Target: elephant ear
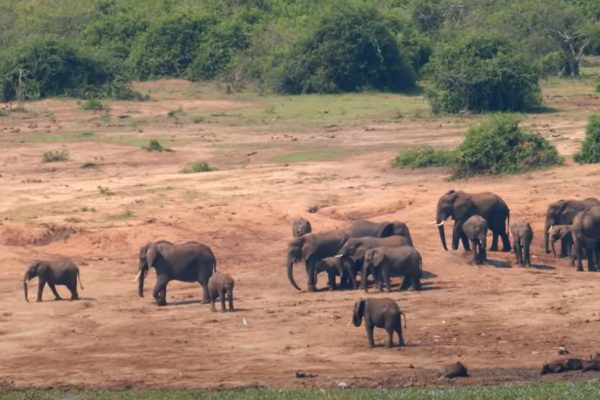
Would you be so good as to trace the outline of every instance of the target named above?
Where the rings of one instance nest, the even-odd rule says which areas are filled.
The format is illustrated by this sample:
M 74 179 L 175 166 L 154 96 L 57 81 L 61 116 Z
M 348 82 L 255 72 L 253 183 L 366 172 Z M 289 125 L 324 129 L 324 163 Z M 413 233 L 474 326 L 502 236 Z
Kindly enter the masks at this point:
M 371 254 L 372 264 L 370 264 L 377 267 L 383 262 L 384 258 L 384 255 L 382 251 L 377 249 L 373 249 Z
M 153 243 L 149 243 L 146 247 L 146 261 L 149 268 L 152 268 L 156 259 L 160 253 L 157 247 L 156 243 L 152 242 Z
M 394 235 L 394 224 L 392 223 L 381 223 L 379 229 L 377 233 L 377 237 L 388 237 Z
M 453 215 L 455 220 L 464 220 L 467 218 L 472 207 L 472 202 L 469 196 L 465 197 L 457 197 L 454 202 L 454 211 Z
M 313 234 L 307 234 L 302 237 L 303 241 L 302 248 L 302 253 L 305 260 L 308 260 L 313 254 L 316 250 L 316 240 Z

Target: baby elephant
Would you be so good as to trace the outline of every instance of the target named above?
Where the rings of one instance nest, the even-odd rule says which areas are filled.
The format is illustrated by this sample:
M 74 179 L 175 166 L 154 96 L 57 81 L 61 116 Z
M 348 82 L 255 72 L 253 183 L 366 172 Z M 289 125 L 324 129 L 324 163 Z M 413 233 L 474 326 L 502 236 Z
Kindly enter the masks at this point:
M 213 273 L 208 282 L 209 297 L 211 305 L 211 311 L 216 312 L 215 302 L 218 297 L 221 301 L 221 311 L 226 312 L 225 300 L 226 296 L 229 304 L 229 311 L 234 311 L 233 298 L 234 280 L 229 274 L 218 271 Z
M 513 246 L 516 256 L 516 261 L 519 265 L 531 267 L 531 261 L 530 248 L 533 238 L 533 231 L 530 225 L 527 221 L 522 221 L 511 224 L 510 228 L 513 238 Z
M 462 228 L 463 231 L 469 240 L 474 254 L 474 258 L 473 260 L 475 264 L 479 265 L 483 263 L 487 260 L 486 249 L 486 242 L 488 226 L 486 219 L 478 215 L 473 215 L 463 223 Z
M 568 256 L 572 256 L 572 252 L 573 240 L 571 230 L 571 225 L 554 225 L 549 230 L 551 242 L 552 252 L 554 257 L 556 257 L 555 242 L 561 240 L 561 253 L 563 249 L 567 250 L 565 252 Z
M 340 281 L 342 284 L 347 280 L 351 281 L 353 289 L 357 288 L 354 264 L 348 257 L 326 257 L 316 262 L 315 267 L 315 271 L 317 274 L 325 271 L 328 275 L 328 286 L 329 290 L 336 290 L 336 275 L 340 275 Z
M 39 280 L 38 287 L 37 302 L 41 302 L 44 288 L 47 282 L 57 300 L 62 300 L 56 289 L 55 285 L 65 285 L 71 293 L 71 300 L 76 300 L 79 298 L 77 290 L 77 282 L 78 278 L 82 290 L 83 288 L 81 282 L 79 270 L 75 263 L 67 258 L 56 258 L 49 260 L 38 260 L 33 262 L 28 268 L 24 277 L 24 293 L 26 301 L 28 302 L 28 282 L 36 276 Z
M 366 329 L 368 338 L 369 347 L 374 347 L 373 331 L 375 327 L 384 328 L 388 334 L 387 348 L 393 347 L 393 333 L 396 332 L 399 338 L 399 348 L 405 345 L 402 333 L 401 316 L 404 315 L 406 329 L 406 317 L 393 299 L 385 298 L 373 299 L 375 298 L 360 298 L 355 302 L 352 321 L 355 327 L 359 327 L 364 319 Z
M 411 285 L 414 290 L 421 290 L 421 284 L 420 280 L 422 275 L 422 259 L 418 251 L 411 246 L 403 246 L 399 247 L 379 247 L 367 250 L 365 254 L 362 277 L 364 290 L 367 292 L 367 280 L 369 268 L 375 277 L 379 290 L 382 290 L 384 282 L 388 293 L 391 290 L 390 277 L 395 276 L 404 277 L 400 290 L 408 289 Z

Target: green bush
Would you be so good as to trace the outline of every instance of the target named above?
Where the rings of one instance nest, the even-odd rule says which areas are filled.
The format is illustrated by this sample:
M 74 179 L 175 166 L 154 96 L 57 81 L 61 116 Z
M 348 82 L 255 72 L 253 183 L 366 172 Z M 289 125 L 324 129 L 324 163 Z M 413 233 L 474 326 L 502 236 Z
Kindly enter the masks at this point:
M 581 163 L 600 163 L 600 115 L 595 115 L 590 118 L 587 125 L 585 138 L 580 151 L 574 155 L 574 161 Z
M 596 80 L 596 92 L 600 92 L 600 76 L 598 76 Z
M 440 46 L 436 49 L 427 67 L 430 76 L 431 86 L 427 92 L 427 96 L 435 113 L 443 112 L 456 113 L 464 110 L 477 112 L 488 111 L 523 111 L 540 104 L 540 93 L 537 70 L 506 42 L 498 38 L 481 34 L 471 36 L 453 43 Z
M 541 77 L 558 76 L 568 75 L 569 68 L 566 57 L 565 57 L 564 53 L 557 51 L 546 54 L 539 61 L 539 66 L 541 73 Z
M 515 117 L 503 115 L 492 117 L 487 121 L 470 129 L 466 134 L 464 139 L 457 151 L 455 177 L 466 177 L 478 174 L 505 174 L 522 172 L 543 167 L 562 164 L 562 159 L 554 146 L 541 136 L 523 131 L 518 125 L 520 121 Z
M 430 147 L 425 147 L 418 150 L 401 152 L 395 159 L 395 164 L 401 167 L 419 168 L 438 167 L 450 167 L 455 165 L 456 161 L 456 151 L 448 150 L 437 150 Z
M 211 170 L 207 162 L 203 161 L 196 161 L 185 166 L 180 172 L 186 174 L 191 173 L 195 173 L 206 172 Z
M 43 156 L 43 162 L 48 163 L 52 162 L 56 162 L 67 161 L 69 158 L 69 152 L 65 150 L 57 150 L 53 151 L 49 151 L 44 153 Z
M 87 97 L 92 93 L 105 93 L 112 86 L 117 85 L 117 71 L 112 64 L 92 55 L 86 50 L 64 40 L 55 38 L 32 38 L 0 54 L 0 99 L 4 101 L 16 100 L 19 71 L 23 70 L 24 92 L 24 99 L 37 99 L 52 96 L 64 95 L 78 97 Z
M 376 9 L 369 6 L 347 6 L 333 8 L 320 19 L 315 30 L 305 39 L 293 46 L 283 63 L 277 85 L 276 91 L 289 94 L 349 92 L 370 89 L 397 91 L 411 89 L 415 83 L 415 74 L 400 48 L 394 36 L 384 23 L 384 18 Z
M 82 110 L 93 111 L 107 111 L 111 108 L 107 105 L 101 101 L 95 98 L 91 98 L 84 102 L 81 106 Z
M 141 148 L 149 152 L 158 151 L 156 152 L 161 152 L 165 151 L 168 152 L 173 151 L 169 148 L 163 146 L 158 139 L 151 139 L 147 145 L 145 145 L 141 146 Z

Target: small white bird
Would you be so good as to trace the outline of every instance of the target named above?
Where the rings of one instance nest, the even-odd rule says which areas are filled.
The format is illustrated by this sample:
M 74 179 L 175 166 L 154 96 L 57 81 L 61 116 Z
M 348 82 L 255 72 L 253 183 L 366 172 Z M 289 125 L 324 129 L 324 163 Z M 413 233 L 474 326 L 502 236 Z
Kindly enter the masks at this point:
M 248 326 L 248 323 L 246 319 L 245 318 L 244 316 L 242 319 L 242 321 L 244 326 Z

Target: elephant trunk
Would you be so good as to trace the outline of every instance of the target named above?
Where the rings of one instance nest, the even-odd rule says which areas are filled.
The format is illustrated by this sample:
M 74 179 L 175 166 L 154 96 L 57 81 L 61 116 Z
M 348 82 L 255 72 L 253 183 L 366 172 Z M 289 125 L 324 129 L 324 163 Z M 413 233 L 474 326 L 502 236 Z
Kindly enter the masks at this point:
M 299 286 L 296 283 L 294 279 L 293 272 L 294 261 L 292 257 L 288 257 L 287 264 L 287 272 L 288 278 L 293 287 L 297 289 L 297 290 L 301 290 Z
M 549 254 L 550 253 L 549 242 L 550 231 L 553 225 L 550 222 L 552 221 L 546 221 L 546 225 L 544 231 L 545 248 L 546 254 Z
M 438 225 L 438 230 L 441 242 L 442 245 L 445 251 L 448 251 L 447 244 L 446 245 L 445 231 L 443 223 L 443 221 L 439 224 Z
M 367 260 L 363 261 L 363 266 L 361 283 L 362 287 L 366 293 L 367 291 L 368 293 L 368 274 L 369 268 L 367 262 L 365 261 Z
M 24 293 L 25 299 L 28 303 L 28 281 L 27 276 L 25 276 L 23 285 L 24 289 Z

